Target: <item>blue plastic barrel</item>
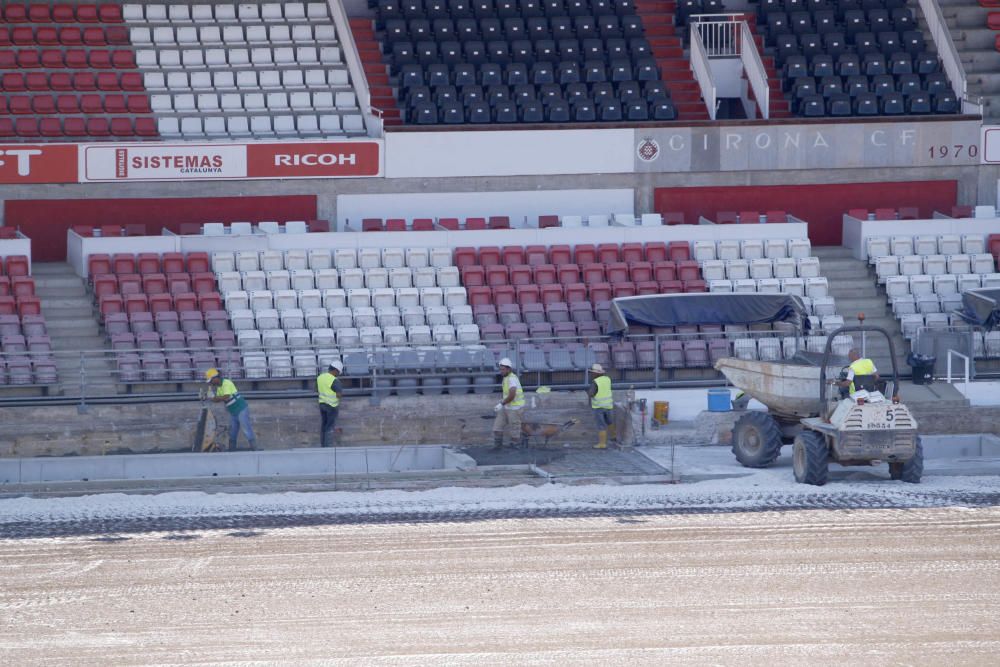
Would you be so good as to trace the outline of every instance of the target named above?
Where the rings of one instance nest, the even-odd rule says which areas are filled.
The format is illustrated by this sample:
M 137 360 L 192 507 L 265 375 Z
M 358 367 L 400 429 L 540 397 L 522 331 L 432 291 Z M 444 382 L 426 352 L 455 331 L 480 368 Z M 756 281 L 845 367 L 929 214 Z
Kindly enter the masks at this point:
M 717 412 L 724 412 L 731 411 L 732 407 L 731 398 L 731 394 L 729 389 L 708 389 L 708 411 Z

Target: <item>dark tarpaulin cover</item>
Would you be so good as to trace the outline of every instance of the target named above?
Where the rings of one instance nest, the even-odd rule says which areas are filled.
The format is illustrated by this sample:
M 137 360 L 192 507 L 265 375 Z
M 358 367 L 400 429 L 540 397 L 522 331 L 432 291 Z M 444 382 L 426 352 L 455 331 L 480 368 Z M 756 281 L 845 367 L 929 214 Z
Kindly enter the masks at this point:
M 802 301 L 796 296 L 783 294 L 708 293 L 654 295 L 616 298 L 612 302 L 607 334 L 621 336 L 626 335 L 630 324 L 657 327 L 697 324 L 751 324 L 781 322 L 790 322 L 800 333 L 808 327 L 808 313 Z
M 965 291 L 962 296 L 963 308 L 959 314 L 969 323 L 991 329 L 1000 324 L 1000 289 L 976 289 Z

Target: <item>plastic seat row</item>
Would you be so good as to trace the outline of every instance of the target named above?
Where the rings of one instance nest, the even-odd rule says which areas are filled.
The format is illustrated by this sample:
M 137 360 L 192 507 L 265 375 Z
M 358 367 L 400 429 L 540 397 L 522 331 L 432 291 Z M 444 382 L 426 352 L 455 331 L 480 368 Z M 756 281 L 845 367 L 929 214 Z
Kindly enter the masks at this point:
M 29 117 L 13 119 L 0 117 L 0 138 L 78 137 L 83 138 L 131 137 L 154 138 L 159 135 L 155 121 L 151 118 L 134 118 L 122 117 L 102 118 L 43 118 Z
M 536 302 L 514 303 L 507 303 L 496 306 L 492 304 L 478 305 L 472 309 L 473 322 L 481 326 L 496 324 L 504 325 L 522 322 L 526 324 L 532 324 L 546 322 L 553 325 L 568 323 L 578 326 L 587 323 L 598 322 L 592 303 L 586 301 L 581 301 L 570 304 L 563 302 L 551 302 L 544 304 Z M 608 310 L 602 306 L 600 314 L 603 320 L 607 320 Z
M 705 280 L 729 280 L 779 278 L 814 278 L 820 276 L 820 264 L 817 257 L 806 257 L 801 259 L 789 258 L 769 258 L 718 260 L 706 260 L 701 263 L 701 270 Z
M 179 331 L 175 329 L 165 331 L 142 331 L 135 333 L 129 330 L 119 330 L 108 336 L 112 350 L 133 350 L 139 347 L 152 348 L 202 349 L 213 348 L 231 348 L 236 346 L 236 338 L 234 333 L 230 330 L 207 331 L 203 330 Z
M 180 27 L 165 26 L 149 28 L 145 27 L 132 27 L 129 32 L 131 43 L 135 45 L 165 45 L 198 46 L 262 44 L 308 44 L 317 42 L 337 43 L 336 31 L 333 24 L 307 24 L 291 25 L 277 24 L 268 26 L 262 25 L 230 25 L 224 26 L 212 25 Z
M 21 352 L 44 353 L 51 353 L 51 341 L 48 335 L 44 335 L 25 336 L 21 334 L 16 334 L 4 333 L 0 335 L 0 352 L 7 354 Z
M 195 116 L 159 118 L 156 126 L 159 134 L 165 137 L 228 137 L 309 136 L 319 135 L 328 136 L 336 136 L 352 133 L 358 134 L 364 132 L 364 123 L 363 116 L 359 114 L 338 115 L 334 114 L 296 114 L 296 115 L 215 116 L 205 117 Z
M 274 308 L 281 310 L 298 308 L 303 309 L 372 306 L 376 308 L 418 306 L 438 306 L 446 304 L 450 307 L 464 306 L 465 288 L 457 287 L 447 288 L 429 287 L 425 288 L 328 289 L 280 290 L 232 291 L 225 293 L 224 300 L 227 310 L 242 309 L 257 310 Z
M 39 314 L 20 316 L 13 314 L 0 314 L 0 336 L 15 335 L 22 335 L 29 338 L 40 336 L 45 336 L 47 332 L 44 316 Z
M 401 346 L 410 345 L 451 344 L 457 343 L 474 344 L 480 343 L 480 330 L 475 324 L 453 326 L 448 324 L 439 325 L 390 326 L 383 328 L 377 326 L 361 327 L 345 327 L 334 330 L 336 345 L 345 348 L 372 348 L 384 345 Z M 302 341 L 301 347 L 309 346 L 310 336 L 309 331 L 304 329 L 246 329 L 238 332 L 237 343 L 241 350 L 294 347 L 290 340 L 294 335 Z
M 135 92 L 144 92 L 143 75 L 133 72 L 86 72 L 12 72 L 4 73 L 0 79 L 0 88 L 7 92 L 23 92 L 27 91 L 46 92 L 50 91 L 63 92 L 88 92 L 99 91 L 114 92 L 118 91 Z
M 8 255 L 4 257 L 0 255 L 0 275 L 5 275 L 11 278 L 30 275 L 30 261 L 28 257 L 24 255 Z
M 482 266 L 550 264 L 557 266 L 568 264 L 584 265 L 609 263 L 621 261 L 678 262 L 691 260 L 691 244 L 687 241 L 672 241 L 666 242 L 589 244 L 540 246 L 482 246 L 475 248 L 466 246 L 456 247 L 454 251 L 454 265 L 461 269 L 468 266 Z M 544 256 L 548 262 L 541 261 Z
M 164 293 L 150 295 L 134 293 L 130 294 L 103 294 L 97 298 L 98 311 L 101 317 L 106 319 L 108 315 L 120 313 L 149 312 L 181 312 L 206 313 L 222 309 L 223 303 L 221 295 L 214 293 L 195 294 L 191 293 L 173 294 Z
M 996 259 L 990 254 L 983 253 L 972 255 L 930 255 L 926 256 L 912 255 L 899 257 L 895 256 L 879 256 L 875 261 L 876 274 L 880 283 L 884 282 L 888 277 L 897 275 L 908 276 L 922 275 L 935 276 L 945 274 L 959 275 L 972 273 L 977 274 L 993 274 L 997 269 Z
M 134 57 L 129 60 L 132 68 L 137 67 L 145 69 L 170 68 L 204 68 L 290 66 L 335 65 L 343 63 L 339 46 L 300 46 L 294 47 L 213 48 L 161 49 L 136 49 Z M 0 63 L 4 62 L 0 54 Z
M 238 5 L 217 3 L 181 4 L 125 4 L 122 10 L 123 18 L 131 23 L 145 22 L 152 23 L 200 23 L 209 24 L 238 22 L 243 23 L 278 22 L 321 21 L 328 19 L 328 6 L 322 2 L 267 2 L 263 3 L 243 3 Z
M 280 269 L 264 271 L 223 272 L 216 275 L 222 293 L 232 293 L 237 291 L 322 290 L 341 288 L 349 290 L 362 288 L 398 290 L 404 288 L 437 289 L 460 288 L 459 271 L 453 267 L 423 267 L 415 269 L 403 267 L 391 269 L 380 268 L 362 269 L 312 269 L 288 270 Z
M 0 386 L 52 385 L 58 383 L 58 374 L 54 360 L 44 357 L 38 358 L 34 355 L 25 353 L 0 354 Z
M 878 258 L 891 255 L 897 256 L 926 255 L 957 255 L 961 254 L 974 255 L 988 252 L 986 236 L 979 234 L 960 235 L 954 234 L 941 235 L 898 236 L 888 237 L 870 237 L 866 239 L 866 250 L 870 263 L 874 263 Z
M 624 103 L 615 100 L 596 104 L 589 101 L 576 103 L 556 102 L 546 105 L 536 102 L 526 102 L 519 105 L 508 101 L 492 104 L 484 101 L 474 102 L 464 105 L 454 102 L 444 102 L 439 105 L 432 103 L 421 103 L 413 107 L 409 114 L 410 122 L 421 125 L 442 124 L 528 123 L 552 122 L 557 123 L 607 121 L 676 120 L 678 111 L 672 102 L 664 100 L 649 103 L 634 100 Z
M 608 282 L 612 284 L 628 282 L 669 281 L 673 280 L 692 281 L 701 279 L 702 275 L 696 262 L 689 260 L 677 263 L 666 261 L 653 263 L 644 261 L 632 262 L 616 262 L 601 264 L 596 263 L 579 266 L 575 264 L 530 266 L 520 265 L 467 266 L 462 269 L 462 284 L 469 287 L 512 285 L 543 285 Z
M 898 296 L 912 295 L 949 294 L 960 294 L 968 290 L 984 288 L 992 289 L 1000 288 L 1000 273 L 989 274 L 931 275 L 891 276 L 887 278 L 885 283 L 886 295 L 891 299 Z
M 44 49 L 22 48 L 0 49 L 0 69 L 35 69 L 39 68 L 54 69 L 68 68 L 73 69 L 135 69 L 137 59 L 131 50 L 81 49 L 71 49 L 63 50 L 51 48 Z
M 563 301 L 570 303 L 577 301 L 588 301 L 595 303 L 602 301 L 610 301 L 614 298 L 644 294 L 695 292 L 707 292 L 707 284 L 702 280 L 680 281 L 680 280 L 658 282 L 650 281 L 642 283 L 624 282 L 615 284 L 603 283 L 535 286 L 537 285 L 482 287 L 473 287 L 468 289 L 468 297 L 470 305 L 516 303 L 538 302 L 544 304 Z
M 960 294 L 951 293 L 947 294 L 929 294 L 894 296 L 890 301 L 893 313 L 899 318 L 905 315 L 937 313 L 949 313 L 962 309 L 962 298 Z
M 568 17 L 612 14 L 624 15 L 636 13 L 636 6 L 634 0 L 545 0 L 450 0 L 424 3 L 419 0 L 378 0 L 368 3 L 375 9 L 380 21 L 396 18 L 451 18 L 493 17 L 505 18 L 522 17 Z
M 123 18 L 121 5 L 116 3 L 86 4 L 60 3 L 50 4 L 35 3 L 27 4 L 19 3 L 6 5 L 3 9 L 3 20 L 8 23 L 121 23 Z
M 233 71 L 195 71 L 145 72 L 139 76 L 146 90 L 155 91 L 178 91 L 199 90 L 224 92 L 233 91 L 288 90 L 304 88 L 327 91 L 331 88 L 350 88 L 348 70 L 343 67 L 320 69 L 245 70 Z
M 25 115 L 37 114 L 44 115 L 107 114 L 142 114 L 151 112 L 150 99 L 144 94 L 123 95 L 119 94 L 62 94 L 56 95 L 37 94 L 33 95 L 12 95 L 0 97 L 0 114 Z
M 214 92 L 198 93 L 154 94 L 147 99 L 143 95 L 144 111 L 153 111 L 159 114 L 206 112 L 242 113 L 246 112 L 331 110 L 338 109 L 347 110 L 359 108 L 354 91 L 329 92 L 310 92 L 226 93 L 218 94 Z
M 0 27 L 0 46 L 61 46 L 90 46 L 129 45 L 129 31 L 123 26 L 82 28 L 76 27 L 37 27 L 23 26 L 10 28 Z
M 29 296 L 35 296 L 35 283 L 34 278 L 24 275 L 9 276 L 0 274 L 0 296 L 12 296 L 16 297 Z
M 268 270 L 313 270 L 334 269 L 339 270 L 360 268 L 365 269 L 383 268 L 394 269 L 407 267 L 413 269 L 428 267 L 444 269 L 452 266 L 452 248 L 429 248 L 373 247 L 369 248 L 312 248 L 307 250 L 215 252 L 211 257 L 212 270 L 217 273 L 237 271 Z
M 211 268 L 208 254 L 204 252 L 178 253 L 174 252 L 160 253 L 138 253 L 90 254 L 87 259 L 88 276 L 94 276 L 100 274 L 170 274 L 187 273 L 194 274 L 210 272 Z M 108 230 L 114 230 L 116 226 L 108 226 Z
M 702 263 L 708 260 L 735 260 L 739 259 L 750 260 L 765 258 L 774 260 L 783 258 L 804 259 L 810 257 L 811 245 L 808 239 L 749 239 L 745 240 L 692 241 L 692 258 Z
M 110 313 L 105 317 L 104 324 L 105 332 L 109 337 L 117 333 L 131 332 L 136 334 L 155 331 L 158 323 L 176 323 L 178 330 L 185 332 L 198 331 L 225 331 L 231 329 L 228 314 L 224 311 L 209 311 L 203 314 L 199 311 L 184 311 L 179 313 L 172 311 L 162 311 L 158 313 L 153 313 L 146 311 L 134 311 L 132 312 Z M 169 327 L 169 324 L 160 324 L 161 327 Z
M 182 234 L 199 234 L 207 236 L 242 235 L 249 235 L 255 233 L 254 223 L 241 221 L 228 223 L 211 222 L 202 224 L 192 223 L 187 226 L 187 232 L 184 224 L 181 225 Z M 303 234 L 311 232 L 329 232 L 329 220 L 288 220 L 282 225 L 269 221 L 257 223 L 256 233 L 272 233 Z
M 956 317 L 953 321 L 952 316 L 944 312 L 933 312 L 924 314 L 912 314 L 902 315 L 899 317 L 900 325 L 903 337 L 909 340 L 917 336 L 919 330 L 925 327 L 932 330 L 947 330 L 955 324 L 965 324 L 961 319 Z
M 166 294 L 178 297 L 182 295 L 192 294 L 197 298 L 209 298 L 213 294 L 217 294 L 215 274 L 207 273 L 190 274 L 186 273 L 154 274 L 91 274 L 90 284 L 95 301 L 101 297 L 118 294 L 124 296 L 136 294 L 143 294 L 150 296 Z
M 722 279 L 708 281 L 709 292 L 718 293 L 783 293 L 814 298 L 826 296 L 830 290 L 826 278 L 815 278 L 792 278 L 780 279 L 776 278 L 756 279 L 738 279 L 734 280 Z
M 41 303 L 38 297 L 26 295 L 24 296 L 15 296 L 0 296 L 0 315 L 18 315 L 22 320 L 25 316 L 34 315 L 41 315 Z

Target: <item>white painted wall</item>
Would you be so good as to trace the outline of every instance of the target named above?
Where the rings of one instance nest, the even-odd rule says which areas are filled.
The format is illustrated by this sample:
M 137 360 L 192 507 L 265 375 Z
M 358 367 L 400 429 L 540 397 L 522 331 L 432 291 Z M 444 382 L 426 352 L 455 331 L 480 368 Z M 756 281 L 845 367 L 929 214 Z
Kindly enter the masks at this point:
M 634 214 L 634 189 L 582 190 L 575 190 L 435 193 L 409 193 L 342 195 L 337 196 L 337 228 L 342 231 L 349 222 L 354 229 L 360 229 L 362 219 L 371 217 L 404 219 L 454 217 L 461 219 L 469 217 L 509 216 L 513 227 L 535 226 L 538 215 Z
M 25 256 L 29 258 L 29 269 L 31 264 L 31 241 L 27 238 L 16 238 L 18 239 L 0 240 L 0 260 L 10 256 Z

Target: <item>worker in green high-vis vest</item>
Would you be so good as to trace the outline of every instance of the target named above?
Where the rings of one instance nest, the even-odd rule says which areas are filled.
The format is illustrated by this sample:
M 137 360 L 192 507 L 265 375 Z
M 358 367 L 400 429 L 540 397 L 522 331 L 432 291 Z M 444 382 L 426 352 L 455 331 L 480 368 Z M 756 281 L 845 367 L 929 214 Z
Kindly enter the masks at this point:
M 499 370 L 502 377 L 501 387 L 502 391 L 501 401 L 495 406 L 496 415 L 493 426 L 494 450 L 503 449 L 504 432 L 508 431 L 510 447 L 526 444 L 526 439 L 522 433 L 522 410 L 525 404 L 523 389 L 518 377 L 513 371 L 513 362 L 508 358 L 502 358 L 498 363 Z
M 594 449 L 606 449 L 609 433 L 613 441 L 615 437 L 615 429 L 613 417 L 613 395 L 611 379 L 605 372 L 601 364 L 596 363 L 591 366 L 590 371 L 592 377 L 588 390 L 592 410 L 598 430 L 598 442 L 594 445 Z
M 223 377 L 218 369 L 212 368 L 205 372 L 206 382 L 215 390 L 215 394 L 212 398 L 212 402 L 222 402 L 230 416 L 229 439 L 229 451 L 236 451 L 238 442 L 239 431 L 243 430 L 248 441 L 250 451 L 256 449 L 256 438 L 252 427 L 248 403 L 241 395 L 233 382 L 229 379 Z

